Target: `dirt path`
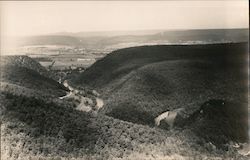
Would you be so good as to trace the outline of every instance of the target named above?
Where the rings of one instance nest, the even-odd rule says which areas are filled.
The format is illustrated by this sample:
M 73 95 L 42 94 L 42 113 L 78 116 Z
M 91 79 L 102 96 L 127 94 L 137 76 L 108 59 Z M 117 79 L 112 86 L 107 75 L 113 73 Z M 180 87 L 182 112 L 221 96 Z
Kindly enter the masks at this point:
M 97 97 L 96 100 L 96 106 L 97 110 L 101 109 L 104 105 L 104 103 L 103 99 Z
M 71 98 L 80 100 L 80 102 L 78 106 L 77 105 L 76 109 L 81 111 L 88 112 L 95 109 L 96 110 L 98 111 L 100 109 L 104 106 L 104 102 L 103 99 L 99 98 L 100 97 L 95 97 L 96 105 L 93 107 L 94 102 L 93 104 L 92 98 L 91 100 L 90 98 L 80 95 L 78 90 L 75 89 L 67 83 L 67 81 L 63 83 L 65 87 L 69 89 L 71 91 L 69 92 L 64 96 L 58 98 L 60 99 Z M 99 93 L 98 94 L 99 96 Z

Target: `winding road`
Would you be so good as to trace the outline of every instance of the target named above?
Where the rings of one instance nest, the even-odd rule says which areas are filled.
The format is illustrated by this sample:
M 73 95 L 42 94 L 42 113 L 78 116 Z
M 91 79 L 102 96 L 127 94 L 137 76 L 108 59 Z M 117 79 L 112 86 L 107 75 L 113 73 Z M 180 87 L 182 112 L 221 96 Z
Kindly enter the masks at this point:
M 75 89 L 71 86 L 70 86 L 66 80 L 63 83 L 64 86 L 70 90 L 65 96 L 59 97 L 59 99 L 72 98 L 75 100 L 81 101 L 80 102 L 76 108 L 78 110 L 86 112 L 95 111 L 93 110 L 97 111 L 103 107 L 104 105 L 104 101 L 98 96 L 95 97 L 96 104 L 93 108 L 93 105 L 94 103 L 92 99 L 81 95 L 79 90 Z M 99 96 L 99 93 L 98 94 Z

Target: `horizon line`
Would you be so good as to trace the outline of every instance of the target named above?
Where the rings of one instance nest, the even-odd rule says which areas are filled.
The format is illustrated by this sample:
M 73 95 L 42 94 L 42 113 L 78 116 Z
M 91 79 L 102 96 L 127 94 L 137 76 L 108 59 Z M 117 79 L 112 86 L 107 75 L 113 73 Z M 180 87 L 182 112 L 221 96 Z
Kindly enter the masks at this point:
M 186 28 L 168 29 L 143 29 L 125 30 L 100 30 L 78 31 L 72 32 L 74 31 L 62 31 L 47 33 L 36 34 L 28 35 L 3 35 L 0 37 L 26 37 L 39 36 L 43 36 L 56 35 L 62 33 L 60 34 L 66 33 L 70 34 L 85 33 L 94 33 L 117 32 L 125 32 L 148 31 L 180 31 L 197 30 L 225 30 L 242 29 L 249 29 L 249 25 L 248 27 L 240 27 L 222 28 Z M 90 35 L 89 37 L 91 37 Z

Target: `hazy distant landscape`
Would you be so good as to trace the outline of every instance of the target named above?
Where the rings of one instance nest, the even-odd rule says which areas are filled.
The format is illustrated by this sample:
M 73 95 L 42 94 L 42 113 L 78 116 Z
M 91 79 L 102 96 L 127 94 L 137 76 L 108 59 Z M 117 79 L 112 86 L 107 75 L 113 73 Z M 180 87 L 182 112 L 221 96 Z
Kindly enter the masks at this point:
M 176 44 L 180 45 L 201 44 L 231 43 L 238 42 L 246 42 L 248 39 L 248 29 L 215 29 L 205 30 L 200 29 L 198 30 L 170 30 L 166 31 L 162 30 L 129 31 L 111 32 L 92 32 L 66 33 L 57 33 L 49 35 L 34 36 L 11 39 L 7 44 L 14 44 L 14 46 L 10 45 L 4 51 L 5 54 L 18 54 L 27 55 L 38 60 L 43 66 L 48 67 L 54 60 L 55 62 L 52 68 L 58 69 L 68 67 L 81 67 L 85 68 L 92 64 L 97 60 L 103 57 L 112 51 L 123 48 L 130 47 L 148 45 L 169 45 Z

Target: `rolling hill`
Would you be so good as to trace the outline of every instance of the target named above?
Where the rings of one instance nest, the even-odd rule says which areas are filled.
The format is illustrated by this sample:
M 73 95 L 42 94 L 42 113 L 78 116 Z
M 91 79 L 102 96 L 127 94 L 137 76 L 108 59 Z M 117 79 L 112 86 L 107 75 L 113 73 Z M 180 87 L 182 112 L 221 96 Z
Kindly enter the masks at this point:
M 166 111 L 184 107 L 188 114 L 192 115 L 207 101 L 215 99 L 238 104 L 239 103 L 244 103 L 238 108 L 239 112 L 238 116 L 230 118 L 237 119 L 241 113 L 247 113 L 247 77 L 246 73 L 247 69 L 247 43 L 231 43 L 227 44 L 195 45 L 149 46 L 135 47 L 118 50 L 111 53 L 94 64 L 84 72 L 77 77 L 71 80 L 72 85 L 85 86 L 96 89 L 103 95 L 105 105 L 100 112 L 112 117 L 135 123 L 153 126 L 155 117 Z M 247 115 L 245 115 L 241 125 L 247 126 Z M 244 133 L 245 138 L 248 136 Z M 246 131 L 246 127 L 242 130 Z
M 49 72 L 37 62 L 31 58 L 30 58 L 26 56 L 4 56 L 2 57 L 1 58 L 1 75 L 0 79 L 2 84 L 0 89 L 5 89 L 6 91 L 10 91 L 10 87 L 13 92 L 17 92 L 22 88 L 21 90 L 25 90 L 25 88 L 30 91 L 26 93 L 28 94 L 31 91 L 37 92 L 38 91 L 46 95 L 50 95 L 58 97 L 59 96 L 65 95 L 65 91 L 68 91 L 65 87 L 54 80 L 52 79 L 53 75 Z M 24 93 L 26 92 L 21 92 Z
M 1 56 L 1 67 L 4 68 L 6 66 L 10 66 L 24 67 L 28 69 L 31 69 L 46 77 L 53 77 L 47 70 L 36 61 L 33 59 L 27 56 L 16 56 L 12 55 L 14 56 Z

